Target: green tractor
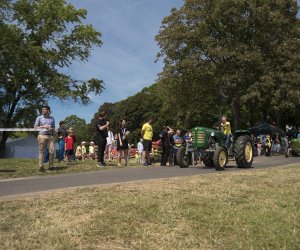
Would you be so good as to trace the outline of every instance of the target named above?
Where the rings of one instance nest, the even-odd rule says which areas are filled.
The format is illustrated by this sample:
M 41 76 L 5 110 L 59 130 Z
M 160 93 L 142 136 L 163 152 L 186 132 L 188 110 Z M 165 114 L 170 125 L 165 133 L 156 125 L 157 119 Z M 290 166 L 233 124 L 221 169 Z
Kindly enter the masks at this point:
M 178 150 L 176 155 L 178 164 L 181 168 L 186 168 L 192 165 L 193 159 L 193 154 L 198 154 L 203 161 L 204 165 L 209 167 L 213 167 L 217 170 L 224 170 L 229 158 L 235 161 L 238 167 L 243 168 L 249 168 L 252 166 L 253 158 L 253 146 L 249 130 L 237 130 L 233 135 L 230 147 L 226 146 L 225 140 L 223 132 L 218 130 L 202 127 L 196 127 L 191 130 L 191 140 L 187 142 L 182 146 Z
M 290 141 L 289 148 L 287 148 L 286 153 L 286 157 L 288 157 L 292 155 L 292 156 L 296 156 L 300 154 L 300 138 L 295 138 Z

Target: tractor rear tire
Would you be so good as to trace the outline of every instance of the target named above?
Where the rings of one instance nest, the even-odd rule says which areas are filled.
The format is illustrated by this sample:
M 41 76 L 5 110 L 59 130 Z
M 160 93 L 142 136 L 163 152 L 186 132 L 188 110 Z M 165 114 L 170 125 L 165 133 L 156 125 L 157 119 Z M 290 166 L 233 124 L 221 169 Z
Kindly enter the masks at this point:
M 225 148 L 221 147 L 217 147 L 214 153 L 213 158 L 213 166 L 214 166 L 216 170 L 221 171 L 219 170 L 224 170 L 228 161 L 228 157 L 227 150 Z
M 252 166 L 253 158 L 253 149 L 252 142 L 250 136 L 246 135 L 242 135 L 238 137 L 235 143 L 235 155 L 236 163 L 239 168 L 249 168 Z
M 181 146 L 178 150 L 176 156 L 177 162 L 180 168 L 188 168 L 190 164 L 190 158 L 189 160 L 190 154 L 187 154 L 186 156 L 186 148 L 185 146 Z
M 212 158 L 210 154 L 205 154 L 202 160 L 203 160 L 203 164 L 208 167 L 213 167 L 213 156 Z

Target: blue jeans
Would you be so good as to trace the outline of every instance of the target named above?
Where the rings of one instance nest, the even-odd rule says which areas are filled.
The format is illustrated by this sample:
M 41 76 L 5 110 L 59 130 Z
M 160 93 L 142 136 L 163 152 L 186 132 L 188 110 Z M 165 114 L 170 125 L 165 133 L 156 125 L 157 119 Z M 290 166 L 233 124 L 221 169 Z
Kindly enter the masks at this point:
M 232 135 L 231 134 L 229 135 L 225 135 L 225 143 L 228 149 L 230 147 L 231 143 L 231 139 Z
M 64 139 L 59 139 L 58 143 L 59 147 L 58 154 L 58 159 L 59 161 L 63 161 L 64 159 L 65 144 Z
M 49 161 L 49 153 L 48 146 L 45 150 L 44 163 L 50 162 Z

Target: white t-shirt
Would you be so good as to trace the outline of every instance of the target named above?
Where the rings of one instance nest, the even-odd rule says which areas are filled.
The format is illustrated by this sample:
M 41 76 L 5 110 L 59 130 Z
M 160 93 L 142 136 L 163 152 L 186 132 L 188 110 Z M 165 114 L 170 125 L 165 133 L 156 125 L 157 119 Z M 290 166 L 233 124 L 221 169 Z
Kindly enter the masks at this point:
M 92 154 L 95 152 L 95 147 L 93 146 L 89 146 L 89 153 Z
M 143 146 L 142 142 L 139 142 L 137 148 L 138 146 L 138 152 L 141 153 L 143 152 Z
M 113 143 L 114 139 L 113 133 L 110 131 L 108 131 L 108 137 L 106 138 L 107 142 L 107 145 L 111 145 Z

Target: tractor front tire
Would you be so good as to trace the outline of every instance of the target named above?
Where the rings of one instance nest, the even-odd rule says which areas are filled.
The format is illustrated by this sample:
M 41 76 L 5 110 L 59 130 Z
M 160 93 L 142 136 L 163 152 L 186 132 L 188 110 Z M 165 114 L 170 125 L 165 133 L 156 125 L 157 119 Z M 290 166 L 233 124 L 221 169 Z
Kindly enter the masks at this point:
M 190 163 L 190 159 L 189 158 L 190 154 L 186 154 L 186 148 L 185 146 L 181 146 L 178 150 L 176 156 L 177 162 L 180 168 L 188 168 L 190 164 L 188 163 Z
M 214 153 L 213 158 L 213 166 L 214 166 L 216 170 L 221 171 L 219 170 L 224 170 L 228 161 L 228 159 L 227 150 L 225 148 L 221 147 L 217 147 Z
M 242 135 L 238 137 L 235 143 L 235 153 L 236 163 L 239 168 L 249 168 L 252 166 L 253 158 L 253 149 L 252 142 L 250 136 L 246 135 Z

